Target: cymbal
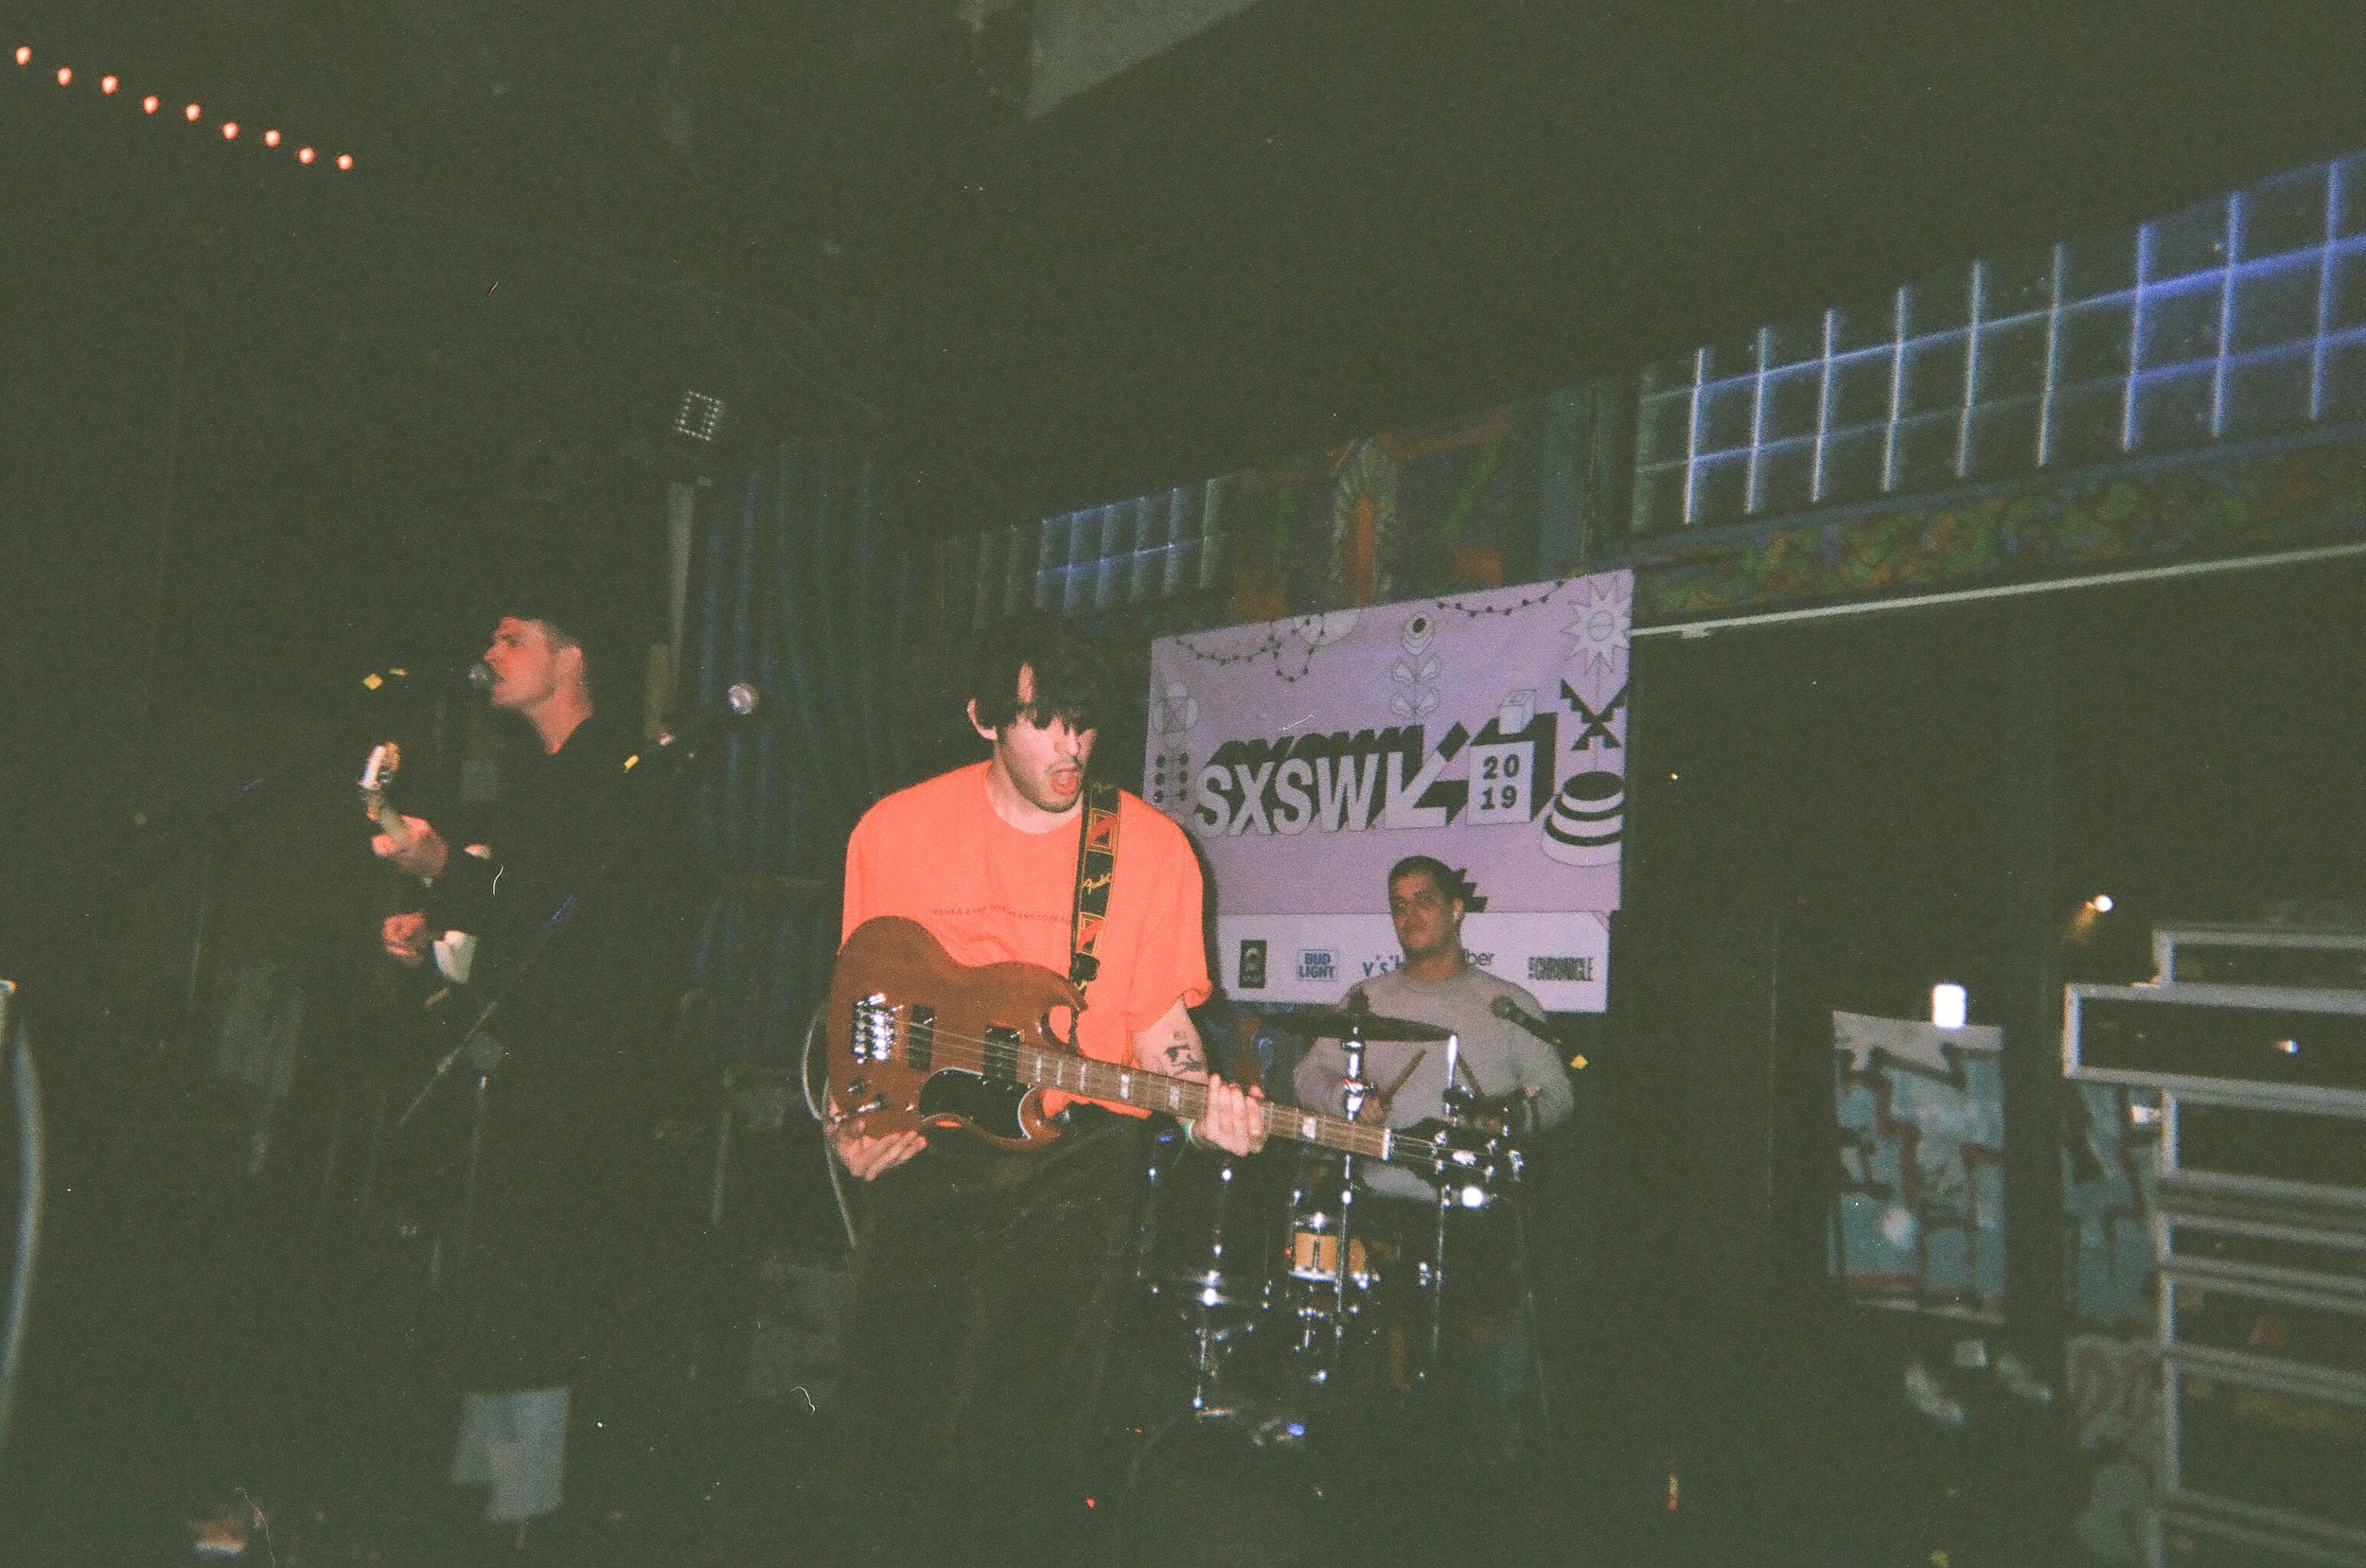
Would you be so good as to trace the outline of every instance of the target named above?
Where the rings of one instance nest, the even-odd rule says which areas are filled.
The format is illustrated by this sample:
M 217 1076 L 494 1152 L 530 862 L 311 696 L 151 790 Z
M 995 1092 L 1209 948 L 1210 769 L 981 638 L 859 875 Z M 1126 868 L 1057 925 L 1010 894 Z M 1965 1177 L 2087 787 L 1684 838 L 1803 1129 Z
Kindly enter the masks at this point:
M 1295 1009 L 1285 1013 L 1270 1014 L 1264 1021 L 1280 1030 L 1308 1038 L 1346 1039 L 1351 1033 L 1365 1041 L 1407 1042 L 1433 1042 L 1447 1039 L 1453 1031 L 1427 1023 L 1333 1007 Z

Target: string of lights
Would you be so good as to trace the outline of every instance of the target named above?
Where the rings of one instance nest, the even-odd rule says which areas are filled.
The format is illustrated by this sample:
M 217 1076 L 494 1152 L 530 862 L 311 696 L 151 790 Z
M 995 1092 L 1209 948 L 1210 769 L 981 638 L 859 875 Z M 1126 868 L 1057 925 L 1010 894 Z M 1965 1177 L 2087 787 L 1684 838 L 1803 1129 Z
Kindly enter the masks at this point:
M 351 172 L 356 166 L 352 153 L 341 150 L 329 161 L 312 145 L 299 143 L 291 149 L 295 162 L 307 167 L 332 167 L 340 172 Z M 102 96 L 132 101 L 118 75 L 108 73 L 97 78 L 96 86 Z M 136 98 L 141 112 L 150 117 L 160 115 L 167 100 L 159 94 L 148 93 Z M 227 143 L 240 140 L 243 129 L 238 120 L 224 117 L 217 122 L 218 133 Z M 265 127 L 258 141 L 265 149 L 279 150 L 290 141 L 277 127 Z M 22 70 L 31 70 L 35 61 L 35 49 L 28 44 L 19 44 L 13 50 L 14 63 Z M 60 88 L 71 90 L 79 77 L 73 65 L 61 64 L 53 72 Z M 201 101 L 186 101 L 181 111 L 181 118 L 193 125 L 203 122 L 206 115 Z

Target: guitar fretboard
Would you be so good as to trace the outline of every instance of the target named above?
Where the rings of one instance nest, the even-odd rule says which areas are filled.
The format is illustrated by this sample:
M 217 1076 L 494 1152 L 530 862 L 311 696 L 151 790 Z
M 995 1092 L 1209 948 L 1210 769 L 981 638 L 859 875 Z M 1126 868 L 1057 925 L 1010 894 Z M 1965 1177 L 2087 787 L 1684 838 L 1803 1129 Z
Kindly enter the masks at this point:
M 927 1009 L 892 1008 L 894 1052 L 906 1065 L 923 1072 L 946 1069 L 975 1073 L 990 1080 L 1058 1090 L 1083 1097 L 1197 1119 L 1207 1112 L 1207 1090 L 1203 1084 L 1029 1044 L 1015 1036 L 976 1041 L 954 1038 L 936 1030 Z M 1256 1102 L 1262 1133 L 1386 1162 L 1392 1155 L 1394 1139 L 1388 1127 L 1359 1124 L 1342 1117 L 1261 1101 Z

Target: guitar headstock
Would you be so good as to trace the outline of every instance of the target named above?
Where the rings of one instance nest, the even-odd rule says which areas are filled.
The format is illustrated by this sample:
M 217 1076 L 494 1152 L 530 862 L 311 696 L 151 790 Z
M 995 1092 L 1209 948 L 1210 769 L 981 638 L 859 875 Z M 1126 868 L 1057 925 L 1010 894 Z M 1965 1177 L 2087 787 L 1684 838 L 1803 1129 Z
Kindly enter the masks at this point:
M 1518 1185 L 1525 1169 L 1525 1154 L 1501 1121 L 1464 1118 L 1435 1118 L 1394 1131 L 1390 1163 L 1408 1166 L 1434 1183 L 1460 1189 L 1463 1207 L 1476 1207 Z
M 388 832 L 393 834 L 399 825 L 388 802 L 387 791 L 392 779 L 399 771 L 401 761 L 400 747 L 393 742 L 382 742 L 371 748 L 358 785 L 364 813 Z

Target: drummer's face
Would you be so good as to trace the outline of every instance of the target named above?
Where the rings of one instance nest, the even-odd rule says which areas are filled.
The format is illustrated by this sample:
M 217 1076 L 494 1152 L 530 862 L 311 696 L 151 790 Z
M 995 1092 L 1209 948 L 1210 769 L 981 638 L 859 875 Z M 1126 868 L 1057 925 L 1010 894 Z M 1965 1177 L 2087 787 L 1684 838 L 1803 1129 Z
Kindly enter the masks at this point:
M 1459 948 L 1464 906 L 1460 900 L 1444 898 L 1430 873 L 1414 871 L 1395 880 L 1390 887 L 1390 915 L 1407 961 L 1417 960 Z

